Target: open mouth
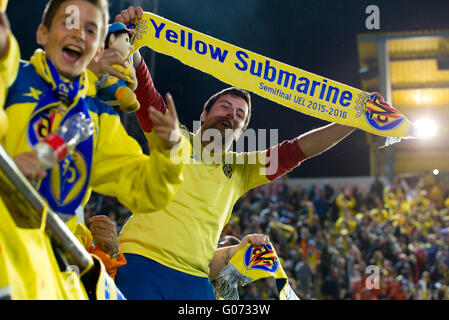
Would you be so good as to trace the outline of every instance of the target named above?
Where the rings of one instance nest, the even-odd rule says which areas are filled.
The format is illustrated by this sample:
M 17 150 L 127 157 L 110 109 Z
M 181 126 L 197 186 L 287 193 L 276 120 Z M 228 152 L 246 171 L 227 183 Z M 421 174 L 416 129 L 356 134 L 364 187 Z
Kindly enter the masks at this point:
M 232 129 L 232 126 L 230 122 L 226 121 L 221 121 L 220 123 L 227 129 Z
M 77 62 L 80 58 L 81 57 L 83 52 L 82 49 L 76 46 L 70 45 L 63 47 L 62 52 L 63 57 L 67 62 L 72 63 L 72 64 Z

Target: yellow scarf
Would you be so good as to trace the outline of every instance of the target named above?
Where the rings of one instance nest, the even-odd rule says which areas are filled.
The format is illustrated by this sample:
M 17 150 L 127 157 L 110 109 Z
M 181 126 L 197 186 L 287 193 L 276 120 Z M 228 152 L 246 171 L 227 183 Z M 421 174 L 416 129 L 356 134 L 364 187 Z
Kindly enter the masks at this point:
M 271 243 L 261 247 L 255 248 L 248 244 L 243 248 L 240 249 L 231 259 L 229 263 L 220 273 L 220 278 L 227 282 L 230 287 L 237 288 L 237 284 L 239 283 L 244 286 L 259 279 L 270 277 L 275 277 L 280 300 L 299 300 L 299 299 L 288 283 L 288 278 Z
M 45 138 L 35 127 L 45 117 L 54 116 L 52 127 L 57 128 L 67 120 L 71 115 L 81 112 L 90 120 L 88 108 L 85 99 L 87 95 L 89 83 L 86 70 L 72 82 L 60 75 L 56 68 L 48 58 L 43 50 L 37 49 L 30 61 L 38 75 L 44 79 L 50 86 L 42 95 L 33 111 L 28 125 L 27 134 L 28 141 L 33 146 Z M 66 221 L 72 221 L 77 209 L 81 204 L 87 190 L 92 162 L 93 152 L 93 136 L 75 146 L 74 153 L 78 153 L 83 160 L 86 170 L 74 179 L 66 179 L 71 174 L 69 170 L 62 169 L 63 165 L 76 168 L 71 154 L 53 168 L 47 170 L 47 176 L 39 181 L 36 187 L 40 193 L 47 201 L 52 209 L 60 215 Z M 58 106 L 62 112 L 54 112 Z
M 55 90 L 58 86 L 50 70 L 46 57 L 46 53 L 41 49 L 37 49 L 33 55 L 30 59 L 30 63 L 32 64 L 39 76 L 41 76 L 47 83 L 51 84 L 53 90 Z M 80 76 L 80 87 L 70 106 L 76 105 L 76 104 L 80 98 L 85 98 L 87 94 L 89 83 L 86 70 L 84 70 Z M 70 86 L 71 81 L 61 76 L 60 75 L 62 83 L 66 84 L 66 86 Z M 66 91 L 65 89 L 60 91 Z
M 387 145 L 397 142 L 402 138 L 410 138 L 418 136 L 417 127 L 395 108 L 379 101 L 377 97 L 360 90 L 288 65 L 235 46 L 180 25 L 148 12 L 144 12 L 143 17 L 134 26 L 137 30 L 132 40 L 134 48 L 131 54 L 143 46 L 148 46 L 156 51 L 173 57 L 188 65 L 211 75 L 224 82 L 255 93 L 270 100 L 308 115 L 332 122 L 359 128 L 368 132 L 383 136 L 395 138 L 387 140 Z

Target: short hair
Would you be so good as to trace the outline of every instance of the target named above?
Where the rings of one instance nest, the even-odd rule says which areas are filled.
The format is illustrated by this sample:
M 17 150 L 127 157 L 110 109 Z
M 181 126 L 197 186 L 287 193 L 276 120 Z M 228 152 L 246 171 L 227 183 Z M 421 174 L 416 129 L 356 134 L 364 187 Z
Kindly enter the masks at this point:
M 244 122 L 243 126 L 242 131 L 245 131 L 249 123 L 251 115 L 251 99 L 250 95 L 247 91 L 240 88 L 234 87 L 230 87 L 218 92 L 209 98 L 206 102 L 203 109 L 209 112 L 211 108 L 218 99 L 222 96 L 228 94 L 238 97 L 243 98 L 247 104 L 248 106 L 248 113 Z
M 109 41 L 112 34 L 114 34 L 116 37 L 120 35 L 120 34 L 124 34 L 124 33 L 128 34 L 130 41 L 132 37 L 130 34 L 127 30 L 121 30 L 116 32 L 110 33 L 108 33 L 105 40 L 105 49 L 109 49 Z
M 69 0 L 49 0 L 44 10 L 42 17 L 41 24 L 45 26 L 49 30 L 51 27 L 54 18 L 58 10 L 64 2 L 71 1 Z M 101 11 L 102 15 L 103 25 L 101 29 L 101 40 L 104 41 L 106 37 L 107 33 L 107 29 L 109 18 L 109 5 L 108 0 L 78 0 L 81 1 L 86 1 L 90 3 L 96 7 Z

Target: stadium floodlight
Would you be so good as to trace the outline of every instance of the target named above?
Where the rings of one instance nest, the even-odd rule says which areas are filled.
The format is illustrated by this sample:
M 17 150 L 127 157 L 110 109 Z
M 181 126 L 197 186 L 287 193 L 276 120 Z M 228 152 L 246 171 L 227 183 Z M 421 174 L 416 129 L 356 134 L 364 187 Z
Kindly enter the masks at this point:
M 431 119 L 420 119 L 415 121 L 415 124 L 417 128 L 417 132 L 416 133 L 418 137 L 425 138 L 433 137 L 436 133 L 438 128 L 437 129 L 437 125 L 435 121 Z

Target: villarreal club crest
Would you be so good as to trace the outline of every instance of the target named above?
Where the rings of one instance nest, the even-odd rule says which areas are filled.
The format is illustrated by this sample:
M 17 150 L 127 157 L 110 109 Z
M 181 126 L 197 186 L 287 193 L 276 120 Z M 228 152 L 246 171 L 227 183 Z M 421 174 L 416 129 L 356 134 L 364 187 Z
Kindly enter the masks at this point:
M 279 261 L 270 243 L 259 247 L 249 246 L 246 250 L 244 256 L 244 264 L 247 269 L 261 270 L 271 272 L 276 272 L 279 266 Z
M 226 177 L 229 179 L 232 177 L 233 170 L 232 165 L 228 164 L 224 164 L 223 167 L 223 171 Z
M 365 109 L 365 118 L 371 127 L 377 130 L 383 131 L 387 131 L 392 130 L 398 127 L 405 119 L 405 118 L 399 111 L 385 103 L 380 102 L 379 98 L 375 94 L 371 94 L 366 102 Z

